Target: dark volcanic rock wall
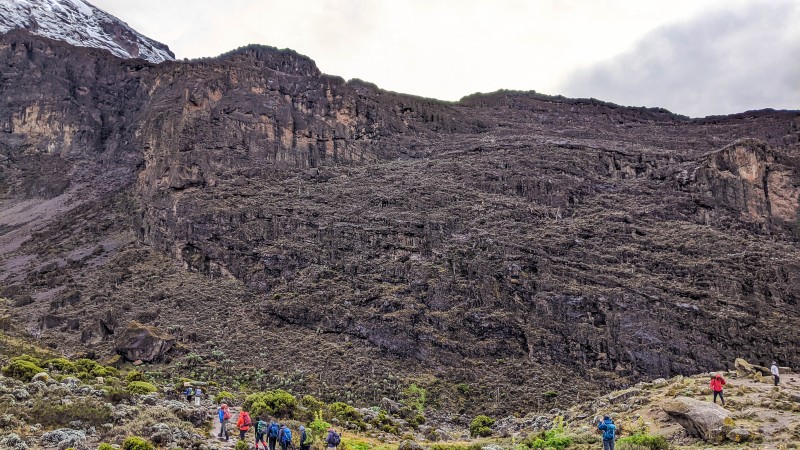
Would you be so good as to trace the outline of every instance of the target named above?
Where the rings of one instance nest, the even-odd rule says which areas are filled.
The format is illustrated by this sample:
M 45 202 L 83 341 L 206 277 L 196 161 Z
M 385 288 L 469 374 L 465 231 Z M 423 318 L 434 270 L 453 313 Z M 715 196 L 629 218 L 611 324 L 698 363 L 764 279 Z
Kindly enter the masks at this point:
M 446 382 L 467 382 L 481 388 L 470 399 L 440 386 L 438 401 L 449 408 L 478 403 L 500 411 L 531 409 L 539 393 L 550 388 L 569 395 L 587 382 L 596 387 L 619 376 L 657 376 L 716 369 L 738 357 L 797 365 L 800 282 L 798 199 L 800 192 L 800 114 L 768 111 L 695 120 L 654 109 L 626 108 L 601 102 L 509 92 L 472 96 L 455 105 L 384 92 L 371 85 L 321 74 L 312 61 L 293 52 L 251 46 L 211 60 L 148 65 L 13 32 L 0 38 L 0 119 L 5 133 L 0 134 L 0 264 L 6 265 L 0 283 L 24 330 L 64 349 L 111 352 L 115 336 L 132 320 L 171 330 L 185 347 L 206 356 L 223 350 L 235 365 L 252 366 L 252 355 L 236 352 L 241 339 L 271 342 L 304 356 L 283 369 L 257 368 L 284 377 L 289 369 L 304 375 L 281 381 L 295 388 L 355 393 L 364 403 L 398 387 L 394 381 L 429 375 Z M 305 362 L 323 358 L 337 370 L 325 372 Z

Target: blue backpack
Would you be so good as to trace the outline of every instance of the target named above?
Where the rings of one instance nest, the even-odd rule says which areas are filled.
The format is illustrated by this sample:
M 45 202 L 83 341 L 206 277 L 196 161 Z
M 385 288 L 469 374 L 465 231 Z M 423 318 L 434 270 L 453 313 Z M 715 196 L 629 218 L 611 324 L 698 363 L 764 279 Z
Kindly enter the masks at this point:
M 276 438 L 278 437 L 279 429 L 279 428 L 278 424 L 274 422 L 270 424 L 269 429 L 269 437 Z
M 615 438 L 616 431 L 616 427 L 613 423 L 610 423 L 606 424 L 605 429 L 603 433 L 603 440 L 614 440 Z
M 283 442 L 291 442 L 292 438 L 292 434 L 291 430 L 287 427 L 283 432 Z

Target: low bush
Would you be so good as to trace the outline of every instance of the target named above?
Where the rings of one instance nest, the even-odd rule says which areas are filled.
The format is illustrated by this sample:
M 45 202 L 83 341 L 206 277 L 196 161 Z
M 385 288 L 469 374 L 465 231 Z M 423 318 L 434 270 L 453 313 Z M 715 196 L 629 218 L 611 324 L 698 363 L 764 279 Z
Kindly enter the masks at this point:
M 150 383 L 142 381 L 135 381 L 128 383 L 126 390 L 130 393 L 134 395 L 144 395 L 156 392 L 158 391 L 158 388 L 154 385 Z
M 155 450 L 152 444 L 146 440 L 137 436 L 133 436 L 128 438 L 124 441 L 122 446 L 122 450 Z
M 380 410 L 375 418 L 371 420 L 372 425 L 377 429 L 387 433 L 394 434 L 396 435 L 398 433 L 398 429 L 385 410 Z
M 492 432 L 490 427 L 495 424 L 495 420 L 487 416 L 483 415 L 478 415 L 480 416 L 475 417 L 469 426 L 469 430 L 472 437 L 485 437 L 490 436 Z
M 567 428 L 563 418 L 559 417 L 554 420 L 554 424 L 552 429 L 542 431 L 535 436 L 524 441 L 523 444 L 532 449 L 550 449 L 563 450 L 575 443 L 572 437 L 566 434 Z
M 106 443 L 102 443 L 98 446 L 97 450 L 118 450 L 110 444 Z
M 38 366 L 35 362 L 24 359 L 15 358 L 11 359 L 8 365 L 4 366 L 0 371 L 3 375 L 21 380 L 22 381 L 29 382 L 35 375 L 45 371 L 42 367 Z
M 325 403 L 319 400 L 315 397 L 311 395 L 306 395 L 302 397 L 300 402 L 304 407 L 311 411 L 315 412 L 321 410 L 325 407 Z
M 620 449 L 623 450 L 639 447 L 651 450 L 666 450 L 670 447 L 664 436 L 641 433 L 618 439 L 617 443 Z
M 227 402 L 225 403 L 231 404 L 235 397 L 233 394 L 227 391 L 220 391 L 214 398 L 214 402 L 217 404 L 221 404 L 223 402 Z
M 74 374 L 78 372 L 78 369 L 75 363 L 65 358 L 55 358 L 53 359 L 47 360 L 44 364 L 45 367 L 58 371 L 65 374 Z
M 70 426 L 70 422 L 79 421 L 90 426 L 99 426 L 108 423 L 112 421 L 112 409 L 106 404 L 93 400 L 77 400 L 70 404 L 66 405 L 61 404 L 48 400 L 41 399 L 36 401 L 27 413 L 29 423 L 39 423 L 47 427 Z
M 235 450 L 250 450 L 250 446 L 249 445 L 246 441 L 242 440 L 240 440 L 236 443 L 235 448 Z
M 134 370 L 132 370 L 127 374 L 125 378 L 127 382 L 140 381 L 145 381 L 145 379 L 144 374 L 138 371 Z
M 297 399 L 291 394 L 283 390 L 279 389 L 271 391 L 252 394 L 247 396 L 242 407 L 245 410 L 250 412 L 252 416 L 262 416 L 269 415 L 288 418 L 294 418 L 294 414 L 298 404 Z

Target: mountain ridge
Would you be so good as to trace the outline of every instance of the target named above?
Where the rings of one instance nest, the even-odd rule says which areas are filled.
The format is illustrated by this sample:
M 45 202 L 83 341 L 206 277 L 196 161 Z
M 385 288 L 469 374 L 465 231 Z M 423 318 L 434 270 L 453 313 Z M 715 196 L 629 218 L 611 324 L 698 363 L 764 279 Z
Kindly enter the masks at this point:
M 762 113 L 707 121 L 677 120 L 669 114 L 597 103 L 556 102 L 514 97 L 510 106 L 448 104 L 385 91 L 321 74 L 296 61 L 265 55 L 263 67 L 244 59 L 142 64 L 15 31 L 0 37 L 4 103 L 0 111 L 0 213 L 1 296 L 11 298 L 14 329 L 70 354 L 114 355 L 119 334 L 132 319 L 173 332 L 180 343 L 206 361 L 198 369 L 219 378 L 229 376 L 214 360 L 217 351 L 255 385 L 280 376 L 290 390 L 318 389 L 366 403 L 414 382 L 425 383 L 446 411 L 482 404 L 490 412 L 526 411 L 549 389 L 568 397 L 640 377 L 702 372 L 740 355 L 759 362 L 775 355 L 796 366 L 798 310 L 797 178 L 800 113 Z M 279 368 L 257 364 L 235 344 L 251 337 L 278 345 L 303 357 Z M 452 388 L 457 382 L 476 387 L 469 395 Z M 177 365 L 195 360 L 181 355 L 164 357 Z M 305 362 L 320 360 L 329 363 L 327 372 Z

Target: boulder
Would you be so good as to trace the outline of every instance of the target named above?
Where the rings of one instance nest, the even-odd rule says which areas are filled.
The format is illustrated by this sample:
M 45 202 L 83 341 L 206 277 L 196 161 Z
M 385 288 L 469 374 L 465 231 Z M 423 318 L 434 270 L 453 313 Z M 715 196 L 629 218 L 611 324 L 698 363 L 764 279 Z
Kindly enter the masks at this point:
M 71 447 L 80 450 L 87 449 L 86 442 L 86 435 L 84 431 L 72 429 L 58 429 L 44 434 L 42 438 L 42 445 L 49 447 L 56 447 L 62 450 Z
M 172 349 L 176 342 L 176 338 L 158 333 L 155 329 L 146 326 L 134 321 L 120 334 L 116 341 L 115 351 L 125 359 L 132 362 L 138 360 L 146 362 L 157 362 L 162 359 L 167 352 Z
M 608 400 L 612 404 L 624 403 L 632 397 L 642 392 L 640 388 L 630 388 L 621 391 L 617 391 L 613 392 L 607 396 Z
M 734 428 L 727 433 L 726 437 L 730 440 L 734 442 L 739 443 L 746 442 L 750 440 L 751 434 L 748 429 L 740 428 Z
M 741 377 L 752 376 L 756 374 L 761 375 L 771 376 L 771 370 L 767 367 L 751 364 L 745 360 L 741 358 L 737 358 L 734 363 L 737 374 Z
M 12 433 L 4 437 L 0 438 L 0 448 L 4 449 L 15 450 L 28 450 L 28 445 L 18 434 Z
M 397 414 L 400 412 L 401 408 L 400 404 L 388 398 L 384 397 L 381 401 L 381 407 L 389 413 L 392 414 Z
M 726 420 L 730 415 L 728 411 L 716 404 L 687 397 L 678 397 L 663 404 L 662 408 L 666 413 L 677 421 L 691 435 L 710 442 L 719 442 L 725 439 Z

